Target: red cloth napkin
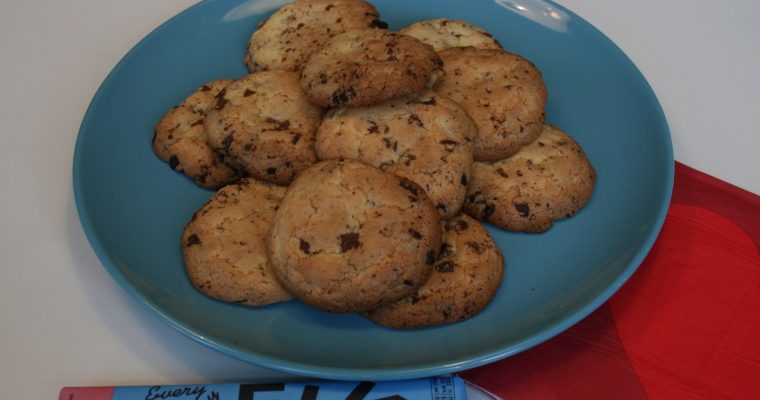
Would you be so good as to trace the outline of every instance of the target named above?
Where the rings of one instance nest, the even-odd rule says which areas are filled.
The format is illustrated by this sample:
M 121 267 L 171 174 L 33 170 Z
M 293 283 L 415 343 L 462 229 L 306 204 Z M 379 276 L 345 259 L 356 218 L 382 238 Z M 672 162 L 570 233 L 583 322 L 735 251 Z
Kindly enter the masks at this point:
M 649 254 L 632 278 L 605 304 L 585 319 L 551 340 L 511 358 L 461 373 L 462 377 L 505 399 L 760 399 L 760 231 L 760 197 L 676 162 L 674 190 L 670 208 L 661 233 Z

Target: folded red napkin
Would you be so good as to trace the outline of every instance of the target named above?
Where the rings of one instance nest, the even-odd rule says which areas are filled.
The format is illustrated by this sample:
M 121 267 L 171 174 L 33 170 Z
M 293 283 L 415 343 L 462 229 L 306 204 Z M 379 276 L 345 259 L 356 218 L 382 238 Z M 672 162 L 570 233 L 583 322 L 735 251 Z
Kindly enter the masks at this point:
M 648 256 L 634 275 L 609 301 L 585 319 L 551 340 L 511 358 L 461 373 L 462 377 L 505 399 L 714 399 L 718 398 L 760 399 L 760 231 L 760 197 L 676 162 L 673 197 L 663 229 Z

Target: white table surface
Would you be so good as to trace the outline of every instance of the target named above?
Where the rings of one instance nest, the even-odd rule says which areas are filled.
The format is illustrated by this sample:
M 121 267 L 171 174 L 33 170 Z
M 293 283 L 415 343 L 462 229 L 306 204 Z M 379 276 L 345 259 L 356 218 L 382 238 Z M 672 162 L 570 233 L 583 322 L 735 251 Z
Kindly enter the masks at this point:
M 285 375 L 249 365 L 215 352 L 179 334 L 128 296 L 101 266 L 85 238 L 76 213 L 72 192 L 72 156 L 78 128 L 90 99 L 111 68 L 140 39 L 164 21 L 192 4 L 195 0 L 65 1 L 13 1 L 3 1 L 0 14 L 0 172 L 5 189 L 0 196 L 0 255 L 2 262 L 0 285 L 0 398 L 54 399 L 62 386 L 189 383 L 277 379 Z M 562 0 L 562 4 L 588 20 L 615 41 L 641 69 L 660 99 L 671 127 L 676 159 L 756 193 L 760 193 L 760 126 L 756 121 L 760 106 L 760 2 L 745 0 L 718 2 L 703 0 L 658 1 Z

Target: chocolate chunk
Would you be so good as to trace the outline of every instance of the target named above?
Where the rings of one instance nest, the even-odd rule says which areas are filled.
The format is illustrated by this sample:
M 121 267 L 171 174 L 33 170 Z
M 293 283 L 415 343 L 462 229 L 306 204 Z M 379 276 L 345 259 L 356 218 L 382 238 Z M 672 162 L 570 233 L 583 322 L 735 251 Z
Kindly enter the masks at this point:
M 482 254 L 483 250 L 479 243 L 471 241 L 467 241 L 466 244 L 469 247 L 475 252 L 478 254 Z
M 416 185 L 404 180 L 400 180 L 400 186 L 411 193 L 415 196 L 418 196 L 418 190 L 416 186 Z
M 406 279 L 404 280 L 403 281 L 404 286 L 405 285 L 414 287 L 415 286 L 415 282 L 411 280 L 407 279 Z
M 295 145 L 296 144 L 297 144 L 301 137 L 301 134 L 299 133 L 294 133 L 292 136 L 292 138 L 291 143 Z
M 274 128 L 272 128 L 276 131 L 282 131 L 286 130 L 290 128 L 290 124 L 289 120 L 281 121 L 271 118 L 267 117 L 265 121 L 269 123 L 275 124 Z
M 200 90 L 201 91 L 209 91 L 212 89 L 207 85 L 203 85 Z
M 276 168 L 274 167 L 270 167 L 266 169 L 266 173 L 269 175 L 274 175 L 276 172 Z
M 217 101 L 215 107 L 216 110 L 220 110 L 224 108 L 228 101 L 224 96 L 225 94 L 225 90 L 223 89 L 216 97 Z
M 377 124 L 374 122 L 370 122 L 371 125 L 370 126 L 368 129 L 368 133 L 377 133 L 379 132 L 379 128 Z
M 410 227 L 408 231 L 411 236 L 416 239 L 421 239 L 422 237 L 420 233 L 414 229 Z
M 449 273 L 454 271 L 454 263 L 451 261 L 444 261 L 435 265 L 434 269 L 438 272 L 445 273 Z
M 310 254 L 310 244 L 302 239 L 300 239 L 299 247 L 304 253 L 309 254 Z
M 529 205 L 526 203 L 518 203 L 514 205 L 514 206 L 518 213 L 523 217 L 528 217 L 530 213 Z
M 388 24 L 385 22 L 378 19 L 376 19 L 372 21 L 369 26 L 371 28 L 388 29 Z
M 453 246 L 450 245 L 446 243 L 442 243 L 441 249 L 440 252 L 440 257 L 442 258 L 451 256 L 454 252 Z
M 495 210 L 495 205 L 486 203 L 485 207 L 481 210 L 480 219 L 487 219 Z
M 249 89 L 245 89 L 244 93 L 243 94 L 244 97 L 248 97 L 256 93 L 256 92 Z
M 468 182 L 466 174 L 462 174 L 460 181 L 463 186 L 466 186 Z
M 359 233 L 349 233 L 347 234 L 343 234 L 339 237 L 341 244 L 340 243 L 341 248 L 341 252 L 345 253 L 347 251 L 355 248 L 359 248 L 361 246 L 361 242 L 359 240 Z
M 170 167 L 173 169 L 176 169 L 179 164 L 179 161 L 177 156 L 176 155 L 172 155 L 169 160 Z
M 232 133 L 228 135 L 223 139 L 222 144 L 226 152 L 229 152 L 229 148 L 231 145 L 234 138 L 234 133 L 233 135 Z
M 331 102 L 334 106 L 339 106 L 346 103 L 349 99 L 349 98 L 344 90 L 340 92 L 336 92 L 332 95 Z
M 436 250 L 432 249 L 428 251 L 426 255 L 426 263 L 429 265 L 433 265 L 435 262 L 435 251 Z
M 424 125 L 422 121 L 420 120 L 419 116 L 415 114 L 411 114 L 408 118 L 407 123 L 411 125 L 412 124 L 416 124 L 420 127 L 424 127 Z
M 198 245 L 201 244 L 201 241 L 198 235 L 193 233 L 194 234 L 189 235 L 187 239 L 186 246 Z

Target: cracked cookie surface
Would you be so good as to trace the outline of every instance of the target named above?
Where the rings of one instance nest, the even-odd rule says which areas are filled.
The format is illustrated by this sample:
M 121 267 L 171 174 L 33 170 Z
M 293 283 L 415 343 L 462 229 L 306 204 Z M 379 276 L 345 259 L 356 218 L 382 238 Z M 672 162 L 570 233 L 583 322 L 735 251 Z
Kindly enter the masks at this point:
M 504 262 L 501 251 L 486 230 L 479 222 L 464 214 L 460 214 L 450 220 L 442 222 L 443 232 L 443 242 L 439 257 L 428 280 L 412 295 L 394 303 L 363 313 L 364 316 L 382 325 L 393 328 L 417 328 L 454 323 L 472 317 L 486 307 L 500 287 L 503 276 Z
M 330 160 L 320 162 L 303 172 L 289 187 L 274 218 L 268 238 L 269 257 L 275 272 L 282 283 L 293 295 L 306 303 L 326 311 L 345 312 L 368 310 L 397 300 L 413 293 L 429 276 L 441 243 L 441 231 L 438 213 L 421 188 L 415 184 L 355 160 Z
M 472 179 L 468 186 L 468 191 L 463 210 L 470 215 L 510 231 L 541 232 L 548 230 L 554 221 L 570 217 L 579 211 L 590 199 L 596 179 L 596 172 L 582 149 L 571 137 L 555 127 L 548 124 L 543 127 L 540 135 L 534 142 L 523 148 L 516 154 L 504 160 L 491 163 L 475 162 L 473 168 Z
M 414 37 L 432 46 L 435 50 L 439 52 L 445 49 L 455 47 L 473 47 L 487 49 L 503 49 L 498 41 L 487 31 L 479 27 L 460 20 L 454 20 L 442 18 L 416 22 L 409 26 L 400 30 L 399 33 Z
M 301 85 L 313 102 L 324 107 L 347 106 L 363 106 L 381 103 L 394 98 L 420 92 L 437 79 L 441 72 L 442 64 L 440 58 L 432 47 L 410 36 L 378 29 L 352 30 L 331 38 L 324 47 L 313 55 L 305 65 L 301 77 Z
M 221 300 L 251 306 L 260 306 L 288 300 L 292 297 L 277 280 L 270 266 L 266 249 L 266 237 L 276 210 L 285 192 L 286 188 L 244 177 L 240 182 L 223 187 L 196 213 L 184 229 L 181 241 L 186 270 L 193 285 L 200 291 L 210 297 Z
M 199 186 L 210 189 L 215 189 L 240 179 L 237 171 L 225 163 L 224 157 L 214 151 L 207 141 L 207 134 L 203 124 L 206 113 L 213 104 L 217 94 L 233 80 L 226 79 L 209 82 L 201 87 L 175 107 L 168 111 L 156 125 L 152 145 L 155 153 L 174 170 L 183 173 L 194 181 Z
M 317 134 L 316 149 L 319 159 L 347 158 L 359 160 L 414 182 L 421 186 L 436 206 L 444 219 L 451 217 L 459 211 L 463 202 L 472 165 L 472 142 L 477 138 L 477 127 L 461 106 L 446 97 L 427 90 L 421 94 L 395 99 L 380 105 L 364 107 L 344 107 L 331 110 L 325 116 Z
M 547 92 L 540 72 L 531 62 L 520 56 L 499 50 L 465 47 L 445 49 L 439 53 L 444 62 L 444 75 L 435 85 L 435 91 L 449 97 L 463 106 L 478 125 L 479 136 L 475 143 L 474 157 L 476 161 L 493 161 L 503 159 L 515 153 L 523 146 L 531 142 L 538 136 L 545 119 L 545 105 L 547 98 Z
M 282 7 L 260 25 L 258 29 L 252 34 L 244 60 L 250 72 L 265 70 L 278 70 L 299 71 L 313 53 L 317 51 L 333 36 L 353 29 L 386 28 L 387 24 L 379 20 L 379 14 L 373 6 L 363 0 L 300 0 Z
M 317 161 L 314 147 L 315 134 L 324 111 L 310 102 L 300 88 L 297 73 L 282 71 L 265 71 L 252 74 L 232 83 L 218 94 L 204 121 L 209 142 L 214 148 L 255 178 L 282 185 L 288 184 L 297 174 Z

